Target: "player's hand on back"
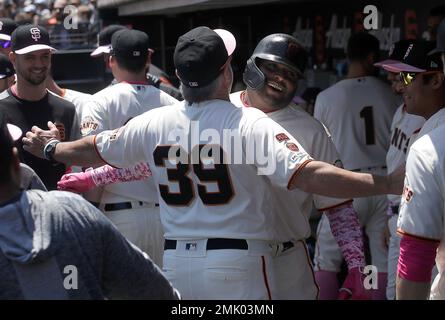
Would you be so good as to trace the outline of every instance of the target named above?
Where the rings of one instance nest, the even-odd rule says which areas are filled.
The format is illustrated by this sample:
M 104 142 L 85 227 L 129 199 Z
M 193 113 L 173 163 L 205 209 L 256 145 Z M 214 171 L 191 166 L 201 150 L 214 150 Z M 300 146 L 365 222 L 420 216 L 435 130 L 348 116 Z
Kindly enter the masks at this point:
M 48 126 L 49 130 L 43 130 L 37 126 L 33 126 L 30 131 L 27 132 L 25 137 L 22 138 L 23 145 L 23 149 L 38 157 L 44 159 L 44 155 L 43 151 L 46 144 L 51 140 L 55 139 L 60 140 L 60 134 L 56 126 L 50 121 L 48 121 Z
M 371 291 L 364 287 L 364 275 L 360 271 L 358 267 L 349 270 L 348 274 L 342 286 L 339 290 L 338 300 L 372 300 Z

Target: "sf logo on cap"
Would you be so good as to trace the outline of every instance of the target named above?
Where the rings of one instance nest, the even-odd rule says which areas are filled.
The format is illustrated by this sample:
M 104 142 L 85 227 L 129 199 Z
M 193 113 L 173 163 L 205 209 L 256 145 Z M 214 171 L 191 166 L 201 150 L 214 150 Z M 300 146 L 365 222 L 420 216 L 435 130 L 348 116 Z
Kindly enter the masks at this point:
M 39 41 L 37 40 L 41 38 L 40 30 L 36 27 L 30 29 L 31 36 L 34 40 L 35 41 Z

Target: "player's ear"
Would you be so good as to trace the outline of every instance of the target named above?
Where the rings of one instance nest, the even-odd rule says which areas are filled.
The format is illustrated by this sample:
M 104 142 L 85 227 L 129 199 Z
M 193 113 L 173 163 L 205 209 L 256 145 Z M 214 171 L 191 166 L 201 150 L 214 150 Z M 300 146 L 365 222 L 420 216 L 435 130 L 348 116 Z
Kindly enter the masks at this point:
M 16 53 L 12 52 L 10 52 L 9 55 L 9 59 L 14 66 L 15 66 L 16 58 Z
M 151 56 L 153 52 L 153 51 L 154 50 L 150 49 L 149 48 L 146 62 L 146 68 L 150 68 L 149 67 L 151 63 Z
M 434 90 L 443 90 L 443 89 L 445 85 L 445 77 L 443 73 L 441 72 L 437 72 L 434 76 L 432 80 L 432 85 Z
M 108 62 L 108 63 L 110 67 L 115 65 L 116 64 L 116 60 L 114 56 L 112 55 L 110 55 L 108 59 L 109 59 Z
M 20 185 L 21 173 L 20 160 L 19 158 L 18 151 L 16 147 L 14 147 L 12 151 L 13 151 L 13 155 L 11 163 L 11 169 L 12 179 L 14 179 L 18 185 L 19 183 Z
M 231 77 L 231 71 L 232 73 L 231 66 L 232 56 L 229 56 L 223 67 L 222 66 L 224 74 L 226 77 L 230 75 Z

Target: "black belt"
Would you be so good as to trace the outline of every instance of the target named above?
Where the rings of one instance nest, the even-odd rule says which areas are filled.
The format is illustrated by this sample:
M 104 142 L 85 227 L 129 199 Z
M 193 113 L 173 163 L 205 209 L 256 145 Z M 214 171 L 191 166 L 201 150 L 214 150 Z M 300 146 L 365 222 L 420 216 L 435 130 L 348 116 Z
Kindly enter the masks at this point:
M 390 207 L 392 214 L 397 215 L 398 215 L 399 211 L 399 205 L 392 205 L 394 206 L 390 206 Z
M 295 246 L 293 242 L 291 241 L 286 242 L 282 243 L 282 248 L 281 252 L 284 252 L 294 247 Z
M 105 204 L 104 207 L 104 211 L 113 211 L 129 209 L 133 209 L 133 206 L 131 202 L 120 202 L 122 203 L 117 203 Z M 142 200 L 141 202 L 140 200 L 139 203 L 142 207 L 143 203 Z M 158 205 L 156 202 L 155 207 L 159 207 L 159 203 Z
M 216 238 L 212 238 L 207 240 L 207 244 L 206 249 L 208 250 L 231 249 L 248 250 L 248 244 L 246 240 L 236 239 Z M 176 249 L 177 241 L 175 240 L 170 240 L 166 239 L 164 246 L 164 250 Z M 193 240 L 190 240 L 190 243 L 193 243 Z
M 91 204 L 97 208 L 99 208 L 100 204 L 99 202 L 89 201 Z

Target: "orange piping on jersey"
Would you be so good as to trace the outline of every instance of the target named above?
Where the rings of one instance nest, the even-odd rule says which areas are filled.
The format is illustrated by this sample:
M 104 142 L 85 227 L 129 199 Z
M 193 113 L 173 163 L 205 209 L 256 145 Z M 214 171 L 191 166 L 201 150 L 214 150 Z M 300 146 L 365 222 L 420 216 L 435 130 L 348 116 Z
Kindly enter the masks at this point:
M 320 251 L 319 247 L 319 243 L 317 240 L 315 243 L 314 262 L 315 260 L 315 253 Z M 317 271 L 322 271 L 319 260 L 317 258 L 316 265 Z M 321 231 L 321 226 L 318 226 L 316 232 L 316 236 L 318 240 L 320 229 Z M 319 224 L 322 224 L 323 222 L 323 220 L 321 220 L 320 219 Z M 318 251 L 317 249 L 318 247 Z
M 119 169 L 121 168 L 114 166 L 106 161 L 101 155 L 98 149 L 97 150 L 96 139 L 97 135 L 94 135 L 93 139 L 93 143 L 94 149 L 99 157 L 105 164 L 109 165 L 114 168 Z
M 344 205 L 348 203 L 352 203 L 353 201 L 353 199 L 350 199 L 348 200 L 335 205 L 329 207 L 318 209 L 316 210 L 320 212 L 330 210 Z
M 263 276 L 269 300 L 272 300 L 271 295 L 270 288 L 268 282 L 267 276 L 266 269 L 265 259 L 264 256 L 261 256 L 262 262 L 262 266 Z
M 66 89 L 65 88 L 61 88 L 62 92 L 60 96 L 63 98 L 65 97 L 66 93 Z
M 290 178 L 289 181 L 287 185 L 287 189 L 290 190 L 290 185 L 294 178 L 308 163 L 313 161 L 314 160 L 310 159 L 304 162 L 297 168 Z
M 303 247 L 306 257 L 307 262 L 311 271 L 313 281 L 317 291 L 315 299 L 318 300 L 319 296 L 319 292 L 320 290 L 315 278 L 315 274 L 312 265 L 311 260 L 309 254 L 307 250 L 307 247 L 304 241 L 303 240 L 299 240 L 303 246 Z
M 440 243 L 441 241 L 442 240 L 433 239 L 420 236 L 414 235 L 407 233 L 401 229 L 399 228 L 398 227 L 397 232 L 398 234 L 404 236 L 409 237 L 420 240 L 427 241 L 435 243 Z
M 420 132 L 421 128 L 419 128 L 415 130 L 414 131 L 412 134 L 416 134 Z

